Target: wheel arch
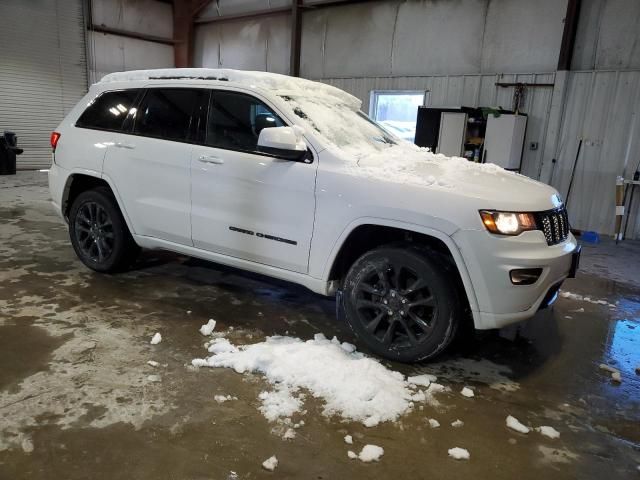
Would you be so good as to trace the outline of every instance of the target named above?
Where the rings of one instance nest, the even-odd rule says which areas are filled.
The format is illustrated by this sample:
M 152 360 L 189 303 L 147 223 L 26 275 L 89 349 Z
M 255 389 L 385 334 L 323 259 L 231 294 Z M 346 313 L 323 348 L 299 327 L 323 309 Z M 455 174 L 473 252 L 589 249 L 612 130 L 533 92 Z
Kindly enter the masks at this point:
M 108 177 L 92 172 L 81 171 L 79 172 L 73 172 L 67 177 L 63 191 L 61 202 L 61 211 L 63 216 L 67 222 L 72 203 L 79 194 L 85 191 L 99 187 L 107 187 L 113 195 L 130 232 L 135 235 L 135 232 L 117 190 Z
M 449 235 L 443 232 L 424 226 L 383 219 L 365 218 L 352 223 L 343 233 L 333 249 L 325 270 L 325 277 L 329 285 L 337 285 L 342 279 L 354 261 L 367 251 L 380 246 L 400 241 L 408 241 L 427 246 L 440 253 L 449 257 L 457 272 L 460 285 L 467 299 L 469 307 L 475 318 L 478 311 L 477 301 L 469 273 L 461 253 Z

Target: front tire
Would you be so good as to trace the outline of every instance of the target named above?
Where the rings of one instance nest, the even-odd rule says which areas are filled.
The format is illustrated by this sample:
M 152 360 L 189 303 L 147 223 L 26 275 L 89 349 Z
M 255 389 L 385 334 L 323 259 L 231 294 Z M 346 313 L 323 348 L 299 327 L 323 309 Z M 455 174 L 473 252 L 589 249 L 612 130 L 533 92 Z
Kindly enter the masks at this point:
M 105 187 L 101 187 L 86 191 L 78 195 L 72 204 L 69 215 L 69 232 L 72 245 L 79 259 L 89 268 L 98 272 L 111 273 L 124 270 L 129 266 L 139 251 L 139 247 L 135 243 L 130 233 L 114 197 L 109 189 Z
M 357 337 L 375 354 L 391 360 L 403 362 L 415 362 L 432 358 L 444 350 L 451 342 L 457 331 L 461 309 L 456 285 L 445 268 L 445 261 L 440 254 L 419 246 L 409 244 L 400 247 L 390 246 L 378 248 L 363 254 L 352 266 L 344 281 L 344 310 L 348 324 Z

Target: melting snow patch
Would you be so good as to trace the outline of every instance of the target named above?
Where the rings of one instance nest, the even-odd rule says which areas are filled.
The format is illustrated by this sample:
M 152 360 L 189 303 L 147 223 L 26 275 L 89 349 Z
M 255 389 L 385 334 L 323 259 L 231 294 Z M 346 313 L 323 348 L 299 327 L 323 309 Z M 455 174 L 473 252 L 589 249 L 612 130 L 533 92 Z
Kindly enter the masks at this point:
M 542 426 L 535 429 L 535 430 L 543 435 L 552 439 L 556 439 L 560 437 L 560 433 L 554 428 L 549 426 Z
M 451 423 L 451 426 L 455 428 L 459 428 L 463 426 L 464 424 L 464 422 L 458 419 L 457 420 Z
M 156 383 L 161 381 L 161 377 L 158 375 L 149 375 L 147 378 L 148 381 L 151 382 Z
M 457 460 L 468 460 L 470 457 L 470 453 L 466 449 L 458 447 L 455 447 L 448 450 L 448 455 L 453 458 Z
M 609 303 L 605 300 L 590 299 L 592 298 L 582 295 L 567 291 L 561 291 L 560 294 L 561 297 L 570 299 L 572 300 L 581 301 L 594 304 L 607 306 L 611 308 L 615 308 L 616 304 Z
M 428 421 L 431 428 L 436 428 L 440 427 L 440 424 L 436 419 L 430 418 Z
M 468 398 L 473 398 L 474 396 L 474 391 L 467 387 L 464 387 L 460 393 L 464 396 Z
M 155 345 L 159 344 L 162 340 L 162 337 L 160 333 L 155 333 L 150 342 L 151 345 Z
M 215 395 L 214 398 L 215 401 L 219 403 L 222 403 L 233 400 L 237 400 L 237 397 L 229 395 Z
M 622 382 L 622 378 L 620 372 L 615 372 L 611 374 L 611 378 L 613 382 L 620 383 Z
M 350 450 L 347 453 L 348 458 L 353 459 L 357 459 L 358 457 L 358 455 L 354 452 Z
M 506 418 L 506 426 L 511 429 L 520 433 L 527 434 L 529 433 L 530 429 L 524 425 L 514 417 L 510 415 Z
M 321 334 L 317 334 L 313 340 L 304 341 L 290 337 L 270 337 L 264 342 L 236 347 L 224 339 L 217 339 L 208 348 L 214 355 L 206 359 L 196 359 L 191 363 L 195 366 L 203 366 L 233 368 L 237 373 L 254 372 L 262 373 L 273 386 L 275 390 L 262 392 L 259 397 L 262 403 L 260 410 L 268 420 L 275 421 L 284 417 L 289 417 L 302 409 L 304 396 L 298 393 L 299 389 L 307 389 L 314 397 L 324 400 L 324 416 L 340 415 L 345 420 L 359 421 L 370 428 L 381 422 L 394 421 L 413 408 L 415 389 L 415 377 L 408 381 L 398 372 L 390 370 L 379 362 L 347 347 L 336 339 L 328 340 Z M 431 384 L 424 395 L 424 401 L 437 403 L 432 395 L 445 389 L 442 385 Z M 432 376 L 424 376 L 422 382 L 434 380 Z
M 369 444 L 364 446 L 358 457 L 362 462 L 367 462 L 378 461 L 384 453 L 384 448 L 375 445 Z
M 201 326 L 199 330 L 202 335 L 207 336 L 211 335 L 211 334 L 215 328 L 217 322 L 213 319 L 209 319 L 207 323 L 207 324 Z
M 351 435 L 345 435 L 344 440 L 346 444 L 353 444 L 353 439 Z
M 262 462 L 262 466 L 263 468 L 269 471 L 274 471 L 275 469 L 278 465 L 278 460 L 275 455 Z
M 286 440 L 291 440 L 295 438 L 296 437 L 296 433 L 294 429 L 290 428 L 288 428 L 285 432 L 282 438 Z
M 159 362 L 152 360 L 150 360 L 146 363 L 150 366 L 154 367 L 158 367 L 160 365 Z
M 407 377 L 407 381 L 412 384 L 427 387 L 429 387 L 430 383 L 437 381 L 437 377 L 433 375 L 429 374 L 422 374 L 422 375 Z
M 22 440 L 21 444 L 22 450 L 26 453 L 32 453 L 34 450 L 34 446 L 32 440 L 28 438 L 26 438 Z

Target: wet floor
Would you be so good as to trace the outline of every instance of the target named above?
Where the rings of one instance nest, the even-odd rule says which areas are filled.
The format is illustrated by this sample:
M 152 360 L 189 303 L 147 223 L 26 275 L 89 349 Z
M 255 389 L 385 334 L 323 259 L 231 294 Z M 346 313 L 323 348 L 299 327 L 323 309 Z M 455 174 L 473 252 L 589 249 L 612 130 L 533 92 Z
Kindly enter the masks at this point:
M 335 322 L 333 303 L 296 286 L 168 253 L 146 252 L 135 270 L 115 277 L 88 272 L 75 258 L 64 228 L 48 205 L 45 175 L 35 172 L 0 178 L 0 479 L 153 479 L 304 478 L 314 479 L 461 478 L 638 478 L 640 457 L 640 328 L 640 243 L 626 242 L 619 251 L 611 244 L 585 248 L 582 273 L 563 288 L 581 297 L 563 298 L 516 331 L 486 332 L 458 345 L 437 363 L 413 366 L 385 364 L 405 374 L 434 373 L 450 391 L 438 395 L 439 405 L 416 409 L 396 422 L 372 427 L 322 416 L 322 401 L 307 398 L 303 424 L 294 440 L 287 440 L 259 412 L 258 394 L 269 386 L 259 375 L 240 375 L 228 369 L 191 369 L 190 361 L 206 354 L 198 328 L 212 317 L 219 321 L 215 331 L 223 331 L 236 344 L 259 342 L 269 335 L 291 335 L 307 339 L 320 332 L 347 341 L 354 341 L 345 326 Z M 555 441 L 533 432 L 523 436 L 504 427 L 507 414 L 530 426 L 550 425 L 562 433 Z M 383 446 L 385 452 L 379 463 L 367 464 L 347 458 L 347 449 L 358 450 L 367 443 Z M 448 459 L 447 449 L 458 446 L 470 450 L 470 461 Z M 261 463 L 275 453 L 280 464 L 273 474 L 262 469 Z M 622 383 L 613 382 L 601 362 L 620 370 Z M 476 396 L 470 400 L 457 393 L 466 385 L 475 388 Z M 238 400 L 218 404 L 213 397 L 219 394 L 236 396 Z M 148 341 L 155 332 L 162 332 L 163 342 L 153 347 Z M 354 436 L 354 446 L 346 446 L 342 438 L 348 433 Z M 430 429 L 427 419 L 437 418 L 442 427 Z M 456 418 L 465 422 L 461 428 L 449 426 Z M 148 359 L 160 362 L 158 368 L 147 365 Z

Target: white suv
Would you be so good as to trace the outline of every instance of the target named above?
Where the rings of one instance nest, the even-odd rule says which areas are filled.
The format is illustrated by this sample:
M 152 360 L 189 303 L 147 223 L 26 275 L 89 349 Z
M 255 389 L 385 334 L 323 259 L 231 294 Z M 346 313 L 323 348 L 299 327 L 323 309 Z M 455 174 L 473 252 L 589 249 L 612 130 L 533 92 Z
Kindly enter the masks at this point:
M 372 351 L 391 360 L 413 361 L 429 358 L 441 352 L 451 341 L 463 319 L 472 317 L 476 329 L 498 328 L 530 317 L 553 301 L 564 279 L 574 275 L 580 250 L 570 230 L 565 209 L 555 189 L 500 168 L 432 154 L 394 136 L 359 111 L 360 101 L 343 91 L 321 83 L 269 73 L 203 69 L 176 69 L 126 72 L 107 75 L 93 87 L 52 134 L 53 163 L 48 176 L 54 206 L 69 225 L 71 243 L 82 263 L 99 272 L 113 272 L 130 266 L 140 247 L 170 250 L 301 284 L 322 295 L 337 295 L 339 309 L 356 335 Z

